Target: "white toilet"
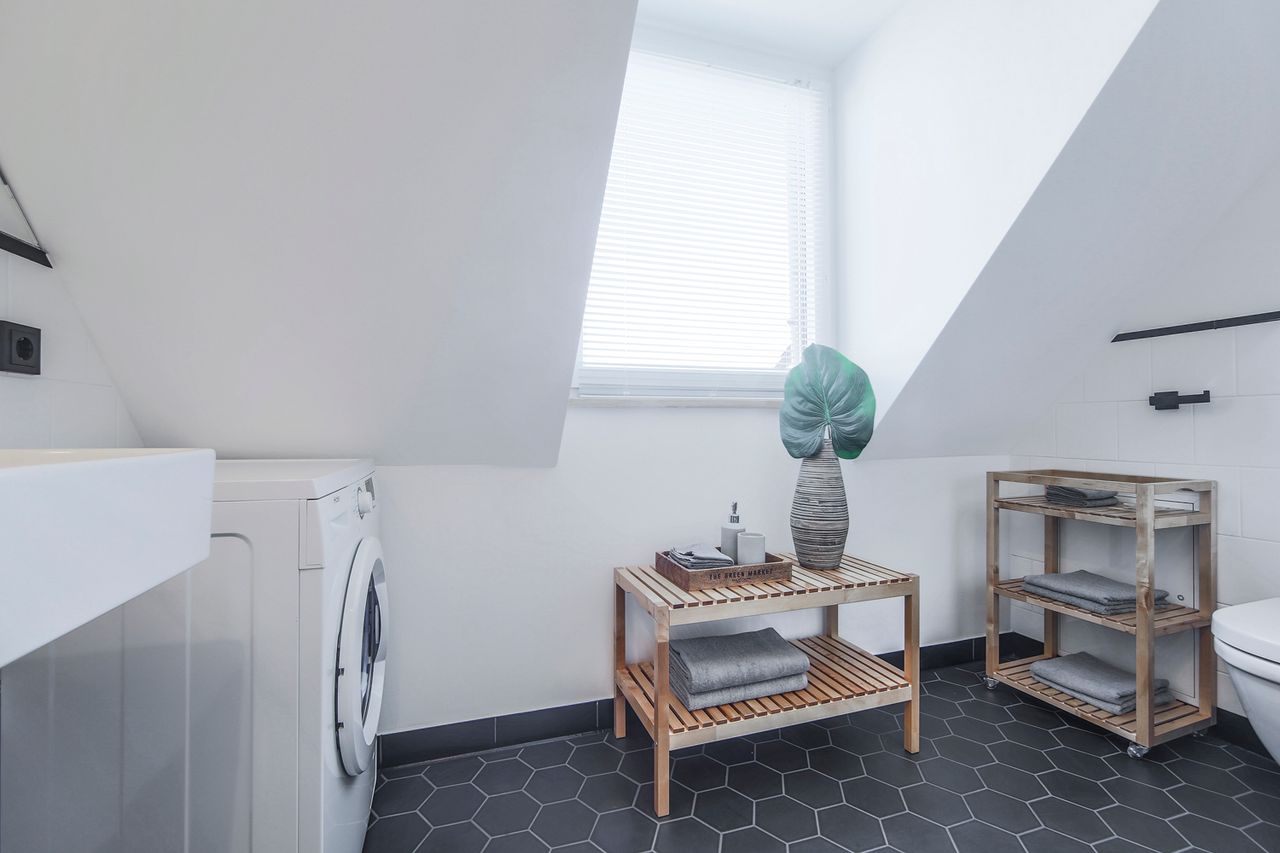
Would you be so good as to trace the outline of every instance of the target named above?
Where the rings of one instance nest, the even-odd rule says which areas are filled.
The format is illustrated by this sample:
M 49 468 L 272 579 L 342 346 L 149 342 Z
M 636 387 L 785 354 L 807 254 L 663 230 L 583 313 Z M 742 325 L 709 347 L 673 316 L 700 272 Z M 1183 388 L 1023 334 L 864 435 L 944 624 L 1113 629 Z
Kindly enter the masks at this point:
M 1227 667 L 1246 714 L 1256 733 L 1273 757 L 1280 761 L 1280 598 L 1273 598 L 1222 608 L 1215 612 L 1212 623 L 1216 652 Z

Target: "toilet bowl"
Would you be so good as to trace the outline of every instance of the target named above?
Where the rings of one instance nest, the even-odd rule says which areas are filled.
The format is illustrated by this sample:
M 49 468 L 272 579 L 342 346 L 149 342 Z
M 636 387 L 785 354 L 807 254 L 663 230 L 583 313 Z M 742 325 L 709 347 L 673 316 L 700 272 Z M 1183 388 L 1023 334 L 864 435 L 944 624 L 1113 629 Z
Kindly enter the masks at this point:
M 1254 730 L 1274 759 L 1280 760 L 1280 597 L 1220 609 L 1213 616 L 1212 629 L 1215 639 L 1215 650 L 1228 669 L 1233 684 Z

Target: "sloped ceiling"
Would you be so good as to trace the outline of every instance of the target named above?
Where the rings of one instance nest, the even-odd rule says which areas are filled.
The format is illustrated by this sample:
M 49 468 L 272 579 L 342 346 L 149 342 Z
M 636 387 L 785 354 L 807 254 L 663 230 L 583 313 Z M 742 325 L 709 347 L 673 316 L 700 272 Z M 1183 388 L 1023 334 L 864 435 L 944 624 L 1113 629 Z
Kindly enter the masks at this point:
M 1275 284 L 1187 267 L 1188 258 L 1219 222 L 1276 161 L 1280 125 L 1280 4 L 1256 0 L 1211 5 L 1190 0 L 1162 0 L 882 421 L 869 457 L 961 455 L 1005 452 L 1072 376 L 1089 363 L 1115 332 L 1150 324 L 1211 318 L 1244 309 L 1262 310 Z
M 125 4 L 0 0 L 0 146 L 8 173 L 73 293 L 147 444 L 212 446 L 226 456 L 372 455 L 385 463 L 553 464 L 557 454 L 634 13 L 634 0 L 398 0 L 369 4 L 278 2 L 181 3 L 147 0 Z

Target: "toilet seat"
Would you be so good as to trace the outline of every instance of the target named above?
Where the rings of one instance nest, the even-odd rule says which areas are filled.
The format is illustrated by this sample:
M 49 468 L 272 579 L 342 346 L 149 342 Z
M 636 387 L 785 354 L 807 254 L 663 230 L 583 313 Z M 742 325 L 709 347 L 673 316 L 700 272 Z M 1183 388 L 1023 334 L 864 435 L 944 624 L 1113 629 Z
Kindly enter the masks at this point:
M 1280 673 L 1280 624 L 1280 598 L 1272 598 L 1234 606 L 1225 607 L 1214 612 L 1212 623 L 1212 633 L 1218 641 L 1261 663 L 1271 663 Z M 1280 680 L 1272 675 L 1271 680 Z
M 1227 643 L 1220 639 L 1215 639 L 1215 650 L 1221 660 L 1228 665 L 1267 681 L 1280 684 L 1280 664 L 1248 653 Z

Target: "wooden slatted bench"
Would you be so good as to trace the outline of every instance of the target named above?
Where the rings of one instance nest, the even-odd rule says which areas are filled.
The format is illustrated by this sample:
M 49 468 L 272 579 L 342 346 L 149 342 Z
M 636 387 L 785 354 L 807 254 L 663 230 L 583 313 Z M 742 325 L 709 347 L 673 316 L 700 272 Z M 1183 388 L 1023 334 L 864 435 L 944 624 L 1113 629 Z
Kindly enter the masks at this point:
M 671 750 L 905 701 L 904 749 L 915 754 L 919 748 L 919 578 L 846 555 L 839 568 L 828 570 L 795 569 L 791 581 L 767 581 L 693 592 L 680 590 L 647 565 L 615 568 L 614 727 L 616 737 L 626 736 L 626 706 L 630 705 L 654 741 L 654 811 L 660 817 L 669 813 L 669 774 Z M 669 630 L 671 626 L 818 607 L 825 608 L 825 634 L 791 641 L 810 658 L 809 686 L 804 690 L 693 711 L 686 709 L 669 689 Z M 900 669 L 838 637 L 839 604 L 896 597 L 904 598 L 904 665 Z M 626 597 L 629 593 L 654 620 L 656 649 L 654 662 L 626 661 Z

